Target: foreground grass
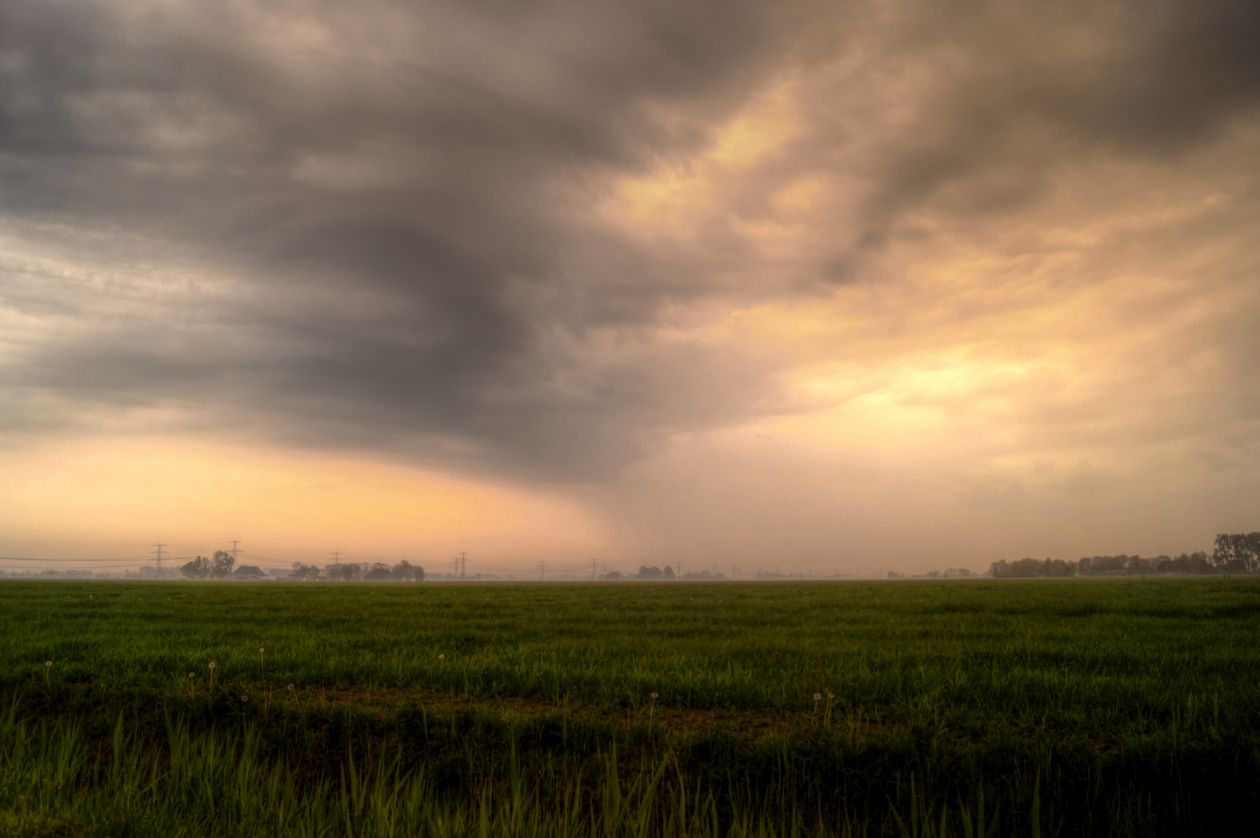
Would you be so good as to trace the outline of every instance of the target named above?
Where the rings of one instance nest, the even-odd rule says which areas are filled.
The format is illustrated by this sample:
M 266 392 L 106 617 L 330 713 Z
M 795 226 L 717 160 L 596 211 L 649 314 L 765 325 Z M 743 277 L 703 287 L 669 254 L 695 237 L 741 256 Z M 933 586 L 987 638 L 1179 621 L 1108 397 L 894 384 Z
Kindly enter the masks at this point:
M 658 585 L 386 586 L 4 583 L 0 589 L 0 791 L 0 831 L 16 834 L 522 834 L 1206 834 L 1251 829 L 1258 811 L 1260 687 L 1260 580 L 1236 579 L 784 585 Z

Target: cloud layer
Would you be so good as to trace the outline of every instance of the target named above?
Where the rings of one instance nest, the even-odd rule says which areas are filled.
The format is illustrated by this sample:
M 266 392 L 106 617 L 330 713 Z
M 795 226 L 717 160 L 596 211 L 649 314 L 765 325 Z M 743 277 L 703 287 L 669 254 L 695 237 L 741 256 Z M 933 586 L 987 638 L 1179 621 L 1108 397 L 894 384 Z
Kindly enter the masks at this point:
M 737 106 L 759 68 L 784 49 L 778 23 L 757 3 L 678 13 L 670 3 L 625 10 L 559 3 L 542 13 L 504 9 L 456 10 L 384 3 L 349 11 L 335 3 L 313 15 L 256 3 L 214 9 L 29 3 L 5 12 L 1 130 L 5 230 L 32 255 L 6 264 L 6 304 L 29 318 L 65 318 L 67 328 L 31 326 L 4 378 L 26 396 L 65 399 L 68 409 L 167 404 L 208 410 L 212 421 L 257 423 L 310 444 L 396 446 L 415 455 L 560 476 L 592 472 L 634 456 L 655 426 L 714 421 L 746 396 L 713 392 L 704 407 L 678 403 L 677 392 L 702 387 L 715 360 L 705 348 L 685 341 L 665 351 L 651 335 L 664 306 L 705 292 L 692 286 L 693 255 L 640 248 L 589 212 L 609 180 L 703 145 L 717 120 Z
M 1260 146 L 1260 8 L 1253 2 L 1058 4 L 1043 9 L 994 4 L 641 3 L 433 4 L 396 3 L 16 3 L 0 8 L 0 426 L 10 439 L 73 433 L 173 431 L 250 438 L 303 448 L 358 450 L 425 465 L 519 481 L 602 482 L 661 459 L 685 437 L 813 414 L 897 390 L 893 377 L 931 354 L 963 353 L 974 386 L 949 395 L 927 384 L 895 395 L 961 419 L 985 400 L 981 379 L 1022 418 L 1013 448 L 985 453 L 997 463 L 1086 455 L 1079 429 L 1114 417 L 1110 440 L 1212 437 L 1195 450 L 1211 458 L 1248 438 L 1260 411 L 1256 260 L 1248 243 L 1260 205 L 1253 163 Z M 1045 344 L 1014 333 L 1040 313 L 1109 317 L 1127 341 L 1168 317 L 1165 352 L 1115 355 L 1109 385 L 1128 393 L 1172 393 L 1169 423 L 1113 410 L 1099 380 L 991 375 L 1019 361 L 1072 364 L 1111 345 L 1077 323 L 1046 322 Z M 1235 387 L 1227 405 L 1203 407 L 1227 381 Z M 852 427 L 833 447 L 862 449 Z M 1161 378 L 1152 357 L 1173 367 Z

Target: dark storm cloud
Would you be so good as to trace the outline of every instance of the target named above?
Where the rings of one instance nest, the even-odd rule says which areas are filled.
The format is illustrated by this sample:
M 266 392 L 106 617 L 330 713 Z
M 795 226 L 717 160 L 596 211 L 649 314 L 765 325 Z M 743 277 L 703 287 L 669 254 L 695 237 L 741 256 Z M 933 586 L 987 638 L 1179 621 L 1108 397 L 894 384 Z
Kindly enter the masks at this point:
M 965 10 L 935 4 L 894 29 L 886 44 L 894 59 L 927 68 L 919 105 L 903 133 L 883 148 L 874 164 L 877 182 L 863 212 L 872 225 L 859 235 L 857 251 L 884 241 L 904 213 L 933 205 L 954 215 L 1007 213 L 1036 198 L 1058 167 L 1109 155 L 1135 157 L 1159 164 L 1174 162 L 1187 151 L 1209 141 L 1236 118 L 1260 106 L 1260 5 L 1246 0 L 1212 0 L 1202 3 L 1090 3 L 1012 6 L 1000 3 L 967 5 Z
M 666 272 L 659 254 L 638 252 L 588 216 L 586 181 L 647 168 L 661 155 L 684 154 L 707 139 L 713 121 L 736 106 L 756 73 L 781 47 L 776 18 L 762 3 L 640 4 L 629 10 L 594 5 L 417 7 L 391 3 L 318 9 L 229 3 L 213 11 L 48 3 L 7 4 L 0 32 L 0 165 L 5 219 L 129 236 L 233 278 L 238 294 L 173 299 L 169 311 L 123 310 L 25 350 L 4 378 L 27 393 L 45 391 L 89 402 L 198 404 L 228 422 L 259 425 L 306 443 L 398 447 L 420 456 L 446 448 L 496 467 L 565 475 L 601 469 L 637 452 L 643 424 L 671 427 L 697 411 L 667 408 L 680 382 L 706 387 L 694 371 L 710 365 L 702 348 L 681 346 L 669 367 L 651 369 L 660 352 L 632 334 L 619 358 L 551 348 L 556 335 L 649 327 L 663 301 L 693 292 Z M 46 306 L 62 295 L 105 293 L 55 280 L 44 287 Z M 183 306 L 203 309 L 173 337 L 165 320 Z M 29 286 L 8 305 L 33 306 Z M 715 392 L 712 404 L 730 408 L 730 398 Z
M 945 200 L 955 212 L 1006 212 L 1035 196 L 1047 169 L 1101 149 L 1167 159 L 1209 138 L 1257 100 L 1256 3 L 1083 6 L 1014 18 L 1005 4 L 947 13 L 933 3 L 892 18 L 816 6 L 759 3 L 343 4 L 107 4 L 31 1 L 0 7 L 0 232 L 63 254 L 82 274 L 33 276 L 20 265 L 0 264 L 0 307 L 47 317 L 47 329 L 13 339 L 0 381 L 24 405 L 183 406 L 205 420 L 307 444 L 379 448 L 457 465 L 552 477 L 600 475 L 651 450 L 667 432 L 708 427 L 774 409 L 775 360 L 658 335 L 666 310 L 714 295 L 763 300 L 785 290 L 770 271 L 738 270 L 752 249 L 716 221 L 692 241 L 634 239 L 592 212 L 616 179 L 687 161 L 770 75 L 799 68 L 811 93 L 801 156 L 762 171 L 765 182 L 859 165 L 870 182 L 856 226 L 808 257 L 836 278 L 850 280 L 906 230 L 897 226 L 906 213 Z M 832 93 L 876 113 L 896 108 L 911 114 L 895 135 L 873 125 L 858 163 L 839 160 L 824 109 Z M 813 70 L 850 51 L 874 71 L 862 90 L 831 90 L 809 81 Z M 884 69 L 918 66 L 927 80 L 907 92 L 881 81 Z M 27 428 L 30 408 L 0 418 Z M 763 188 L 748 189 L 749 213 Z

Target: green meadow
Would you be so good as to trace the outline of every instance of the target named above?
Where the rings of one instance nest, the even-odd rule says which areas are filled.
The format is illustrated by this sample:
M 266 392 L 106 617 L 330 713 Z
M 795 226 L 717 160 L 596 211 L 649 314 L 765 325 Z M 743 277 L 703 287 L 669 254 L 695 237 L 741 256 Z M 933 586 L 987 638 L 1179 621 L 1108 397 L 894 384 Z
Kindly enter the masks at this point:
M 1126 835 L 1254 834 L 1260 821 L 1260 578 L 724 584 L 432 584 L 0 582 L 0 835 L 775 835 Z

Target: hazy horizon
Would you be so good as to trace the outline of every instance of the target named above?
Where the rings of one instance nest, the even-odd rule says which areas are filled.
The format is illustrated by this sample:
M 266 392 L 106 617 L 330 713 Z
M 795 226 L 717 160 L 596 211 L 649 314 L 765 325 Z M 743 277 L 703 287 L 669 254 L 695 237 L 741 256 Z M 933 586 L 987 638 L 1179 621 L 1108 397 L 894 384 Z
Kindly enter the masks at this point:
M 1210 551 L 1215 533 L 1259 530 L 1260 460 L 1260 5 L 1251 1 L 1010 4 L 631 3 L 439 4 L 379 0 L 357 3 L 13 2 L 0 6 L 0 557 L 136 557 L 162 541 L 181 555 L 228 547 L 323 565 L 334 549 L 363 561 L 471 555 L 470 569 L 623 562 L 865 575 L 987 565 L 1000 559 Z

